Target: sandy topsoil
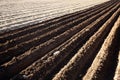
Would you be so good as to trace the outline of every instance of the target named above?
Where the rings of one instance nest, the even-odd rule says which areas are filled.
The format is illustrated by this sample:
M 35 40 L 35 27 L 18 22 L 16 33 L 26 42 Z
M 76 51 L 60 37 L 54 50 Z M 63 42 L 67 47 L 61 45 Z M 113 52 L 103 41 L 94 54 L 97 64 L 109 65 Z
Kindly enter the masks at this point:
M 71 13 L 87 8 L 107 1 L 109 0 L 62 0 L 64 1 L 60 0 L 0 0 L 0 32 L 2 32 L 9 29 L 14 29 L 27 26 L 30 25 L 38 23 L 52 18 L 60 16 Z

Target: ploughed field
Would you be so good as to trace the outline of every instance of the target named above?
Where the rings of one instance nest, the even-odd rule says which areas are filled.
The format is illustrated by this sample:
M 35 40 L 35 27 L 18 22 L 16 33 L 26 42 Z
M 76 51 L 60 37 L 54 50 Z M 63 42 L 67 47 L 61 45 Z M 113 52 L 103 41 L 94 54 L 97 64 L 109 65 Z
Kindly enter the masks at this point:
M 0 33 L 0 80 L 114 80 L 120 80 L 120 0 L 111 0 L 84 10 L 79 11 L 59 17 L 48 20 L 28 27 L 24 27 L 9 31 L 2 33 Z
M 77 0 L 63 0 L 65 1 L 57 0 L 16 0 L 18 1 L 14 0 L 0 0 L 0 33 L 2 32 L 11 30 L 23 27 L 28 27 L 30 25 L 36 24 L 41 22 L 47 20 L 57 17 L 67 14 L 71 13 L 88 8 L 88 7 L 93 6 L 107 1 L 109 0 L 83 0 L 85 1 Z

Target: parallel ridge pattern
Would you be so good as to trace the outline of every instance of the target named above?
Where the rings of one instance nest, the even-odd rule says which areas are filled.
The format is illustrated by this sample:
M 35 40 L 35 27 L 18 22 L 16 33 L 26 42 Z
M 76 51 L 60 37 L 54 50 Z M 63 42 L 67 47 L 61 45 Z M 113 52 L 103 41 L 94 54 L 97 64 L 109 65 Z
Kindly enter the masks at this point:
M 120 66 L 120 58 L 119 60 L 120 52 L 120 0 L 112 0 L 87 9 L 55 18 L 30 27 L 26 27 L 17 29 L 15 30 L 0 34 L 0 79 L 3 80 L 38 80 L 82 80 L 80 79 L 87 80 L 109 80 L 113 79 L 115 80 L 119 80 L 120 76 L 119 75 L 120 69 L 119 64 Z
M 72 0 L 68 1 L 70 0 L 66 0 L 63 2 L 64 1 L 54 0 L 28 0 L 30 1 L 26 0 L 18 0 L 20 1 L 12 0 L 13 1 L 5 0 L 0 0 L 0 8 L 1 6 L 0 11 L 0 33 L 3 33 L 1 32 L 12 30 L 23 27 L 28 27 L 26 26 L 36 24 L 49 19 L 57 17 L 63 15 L 71 13 L 87 8 L 96 4 L 98 4 L 106 1 L 102 0 L 104 1 L 94 1 L 94 3 L 91 2 L 91 0 L 83 1 L 75 0 L 77 1 Z M 83 3 L 88 2 L 85 4 Z

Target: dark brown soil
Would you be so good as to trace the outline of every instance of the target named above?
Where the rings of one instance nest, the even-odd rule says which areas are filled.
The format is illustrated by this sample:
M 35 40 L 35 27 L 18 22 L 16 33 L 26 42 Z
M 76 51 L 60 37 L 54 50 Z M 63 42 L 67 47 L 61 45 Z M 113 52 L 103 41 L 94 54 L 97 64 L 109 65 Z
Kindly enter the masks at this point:
M 120 13 L 120 0 L 113 0 L 106 2 L 87 9 L 59 17 L 34 25 L 27 27 L 25 27 L 10 31 L 3 33 L 0 34 L 0 79 L 3 80 L 58 80 L 82 80 L 80 79 L 87 80 L 113 80 L 114 74 L 116 77 L 117 73 L 117 60 L 119 49 L 119 43 L 117 44 L 116 42 L 120 42 L 120 39 L 118 34 L 120 34 L 120 28 L 115 28 L 115 27 L 117 23 L 117 27 L 120 27 L 119 17 Z M 106 77 L 106 76 L 110 75 L 110 77 Z M 98 62 L 101 61 L 100 63 Z

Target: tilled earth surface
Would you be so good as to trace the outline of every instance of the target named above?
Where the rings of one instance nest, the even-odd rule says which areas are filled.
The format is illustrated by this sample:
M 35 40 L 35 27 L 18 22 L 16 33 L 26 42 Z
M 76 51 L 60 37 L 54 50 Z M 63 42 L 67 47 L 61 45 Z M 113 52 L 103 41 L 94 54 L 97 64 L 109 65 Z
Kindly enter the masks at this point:
M 59 17 L 42 22 L 38 24 L 13 30 L 3 33 L 0 34 L 0 80 L 114 80 L 120 80 L 120 0 L 111 0 L 84 10 L 79 11 Z
M 23 27 L 28 27 L 30 25 L 36 24 L 41 22 L 47 20 L 57 17 L 59 17 L 63 15 L 71 13 L 85 9 L 89 7 L 91 7 L 98 4 L 108 1 L 109 0 L 82 0 L 84 1 L 78 0 L 63 0 L 65 1 L 57 0 L 0 0 L 0 33 L 2 33 L 2 32 L 11 30 L 16 29 Z

